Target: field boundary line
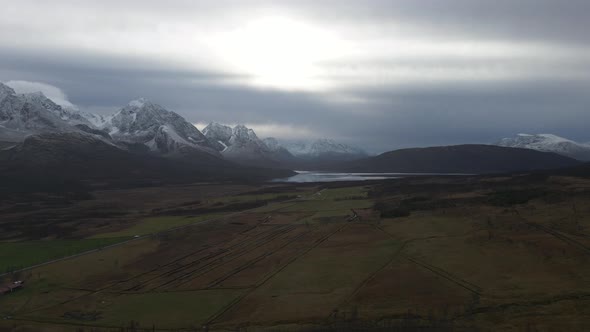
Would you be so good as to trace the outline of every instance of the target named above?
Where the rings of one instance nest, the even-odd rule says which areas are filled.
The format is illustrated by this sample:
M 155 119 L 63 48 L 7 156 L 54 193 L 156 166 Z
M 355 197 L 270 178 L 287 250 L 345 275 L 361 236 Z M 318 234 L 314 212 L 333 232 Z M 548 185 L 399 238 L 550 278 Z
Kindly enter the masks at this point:
M 312 246 L 303 251 L 291 259 L 285 264 L 269 275 L 264 279 L 260 282 L 256 284 L 253 288 L 245 292 L 236 298 L 226 306 L 216 313 L 207 319 L 204 323 L 205 325 L 209 325 L 219 318 L 224 314 L 230 310 L 239 303 L 246 297 L 252 293 L 257 289 L 263 285 L 269 280 L 282 271 L 294 262 L 300 258 L 304 256 L 312 250 L 316 248 L 322 243 L 329 239 L 330 237 L 339 232 L 350 224 L 345 222 L 343 225 L 339 227 L 334 231 L 315 241 Z

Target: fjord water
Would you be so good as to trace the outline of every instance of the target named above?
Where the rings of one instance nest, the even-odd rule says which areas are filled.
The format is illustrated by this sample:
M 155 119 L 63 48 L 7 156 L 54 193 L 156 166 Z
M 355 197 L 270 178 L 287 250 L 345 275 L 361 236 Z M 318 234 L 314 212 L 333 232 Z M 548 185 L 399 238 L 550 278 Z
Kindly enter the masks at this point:
M 324 172 L 302 171 L 297 171 L 296 175 L 286 178 L 274 180 L 280 182 L 326 182 L 349 181 L 379 180 L 393 178 L 399 178 L 401 174 L 395 173 L 342 173 Z
M 335 172 L 305 171 L 294 171 L 298 174 L 287 178 L 274 179 L 273 182 L 289 182 L 293 183 L 316 182 L 327 182 L 350 181 L 359 181 L 376 180 L 393 179 L 411 176 L 438 176 L 436 175 L 444 176 L 453 175 L 458 176 L 470 174 L 430 173 L 357 173 Z

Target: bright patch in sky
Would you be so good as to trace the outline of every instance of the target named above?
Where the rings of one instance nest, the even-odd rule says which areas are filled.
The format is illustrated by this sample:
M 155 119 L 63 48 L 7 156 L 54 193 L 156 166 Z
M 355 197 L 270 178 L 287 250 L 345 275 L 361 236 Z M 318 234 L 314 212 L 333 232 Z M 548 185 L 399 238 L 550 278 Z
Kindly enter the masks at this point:
M 211 36 L 207 44 L 219 54 L 220 58 L 230 67 L 250 76 L 249 83 L 263 87 L 279 87 L 285 89 L 311 89 L 316 90 L 326 88 L 329 83 L 321 78 L 322 70 L 320 66 L 320 62 L 336 59 L 351 47 L 345 41 L 329 31 L 305 22 L 283 17 L 264 17 L 246 23 L 234 29 Z

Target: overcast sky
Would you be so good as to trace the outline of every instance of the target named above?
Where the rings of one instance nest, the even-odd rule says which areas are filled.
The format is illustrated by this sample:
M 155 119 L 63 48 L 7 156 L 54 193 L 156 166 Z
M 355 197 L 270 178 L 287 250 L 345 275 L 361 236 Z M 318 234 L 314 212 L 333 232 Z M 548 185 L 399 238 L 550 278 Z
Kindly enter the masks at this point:
M 59 102 L 106 115 L 138 97 L 145 97 L 199 124 L 211 121 L 252 125 L 261 136 L 272 135 L 283 139 L 330 137 L 378 152 L 404 147 L 466 143 L 488 143 L 519 133 L 552 133 L 581 141 L 590 141 L 590 2 L 586 0 L 380 0 L 206 1 L 170 0 L 166 1 L 64 0 L 44 1 L 18 0 L 0 10 L 0 79 L 21 91 L 42 90 Z

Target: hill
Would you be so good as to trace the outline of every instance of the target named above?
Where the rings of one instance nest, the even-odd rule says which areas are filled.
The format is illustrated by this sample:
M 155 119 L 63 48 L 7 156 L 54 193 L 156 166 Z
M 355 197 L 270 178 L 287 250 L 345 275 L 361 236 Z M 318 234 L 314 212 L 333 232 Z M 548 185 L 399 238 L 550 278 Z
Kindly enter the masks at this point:
M 142 153 L 134 153 L 104 141 L 91 135 L 78 133 L 52 133 L 27 137 L 23 142 L 12 148 L 0 151 L 0 180 L 3 184 L 3 191 L 51 190 L 60 190 L 68 186 L 118 187 L 180 183 L 188 183 L 198 181 L 222 181 L 226 180 L 251 181 L 264 180 L 280 176 L 289 176 L 292 171 L 261 169 L 238 165 L 206 152 L 196 150 L 180 151 L 185 156 L 177 158 L 168 158 Z
M 553 153 L 543 152 L 527 149 L 502 147 L 489 145 L 458 145 L 435 147 L 404 149 L 387 152 L 377 156 L 331 166 L 333 170 L 356 172 L 389 172 L 412 173 L 473 173 L 480 174 L 562 168 L 575 166 L 581 164 L 576 160 Z

